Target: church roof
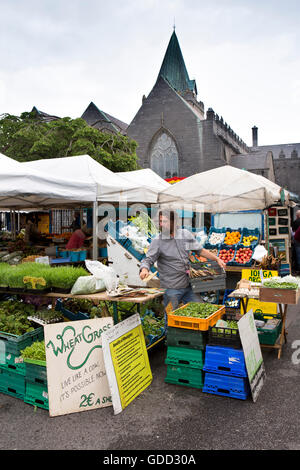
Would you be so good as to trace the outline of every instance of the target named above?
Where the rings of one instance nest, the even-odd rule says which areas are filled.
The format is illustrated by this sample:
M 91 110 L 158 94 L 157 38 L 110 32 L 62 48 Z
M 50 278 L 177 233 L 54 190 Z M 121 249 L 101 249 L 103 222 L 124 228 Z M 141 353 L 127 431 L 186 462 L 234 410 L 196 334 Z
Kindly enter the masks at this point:
M 252 147 L 251 150 L 256 150 L 265 151 L 269 150 L 272 151 L 273 155 L 276 160 L 280 158 L 295 158 L 300 157 L 300 143 L 292 143 L 288 144 L 281 144 L 267 145 L 255 147 Z
M 177 92 L 182 93 L 186 92 L 188 90 L 193 91 L 197 94 L 196 84 L 195 80 L 190 80 L 185 64 L 178 40 L 176 34 L 174 30 L 169 42 L 161 67 L 157 78 L 162 77 L 168 81 L 168 82 Z
M 127 124 L 106 113 L 98 108 L 92 101 L 82 115 L 81 118 L 85 120 L 90 126 L 95 127 L 99 127 L 99 123 L 104 124 L 108 127 L 112 128 L 116 132 L 121 132 L 121 133 L 125 132 L 128 126 Z
M 31 112 L 36 114 L 39 118 L 45 122 L 49 122 L 51 121 L 60 119 L 60 117 L 56 116 L 50 115 L 36 108 L 34 105 L 31 111 Z

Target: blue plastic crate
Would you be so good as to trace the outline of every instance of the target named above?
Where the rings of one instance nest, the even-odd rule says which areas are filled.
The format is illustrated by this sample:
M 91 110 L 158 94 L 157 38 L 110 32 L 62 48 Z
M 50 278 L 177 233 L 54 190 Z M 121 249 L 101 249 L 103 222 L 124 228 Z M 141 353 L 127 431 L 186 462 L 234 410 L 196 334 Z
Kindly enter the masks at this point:
M 259 242 L 260 236 L 260 232 L 258 228 L 254 229 L 250 229 L 244 228 L 242 230 L 242 235 L 241 239 L 240 244 L 242 244 L 243 237 L 252 235 L 257 237 L 259 239 L 254 241 L 250 244 L 251 247 L 255 247 Z
M 235 246 L 231 246 L 223 244 L 222 243 L 219 247 L 218 252 L 218 257 L 219 255 L 221 250 L 226 249 L 224 250 L 228 250 L 233 249 L 234 251 L 234 255 L 231 261 L 230 261 L 225 265 L 228 266 L 232 266 L 234 262 L 233 260 L 234 260 L 236 254 L 236 250 Z
M 241 244 L 238 244 L 236 247 L 235 251 L 234 260 L 231 262 L 230 262 L 232 266 L 237 266 L 248 267 L 252 266 L 252 263 L 254 251 L 254 247 L 249 247 L 252 251 L 252 255 L 249 261 L 248 262 L 243 264 L 239 263 L 236 261 L 235 260 L 237 253 L 240 248 L 248 248 Z
M 62 315 L 71 321 L 82 320 L 90 319 L 89 315 L 87 313 L 79 312 L 76 314 L 63 307 L 63 302 L 61 299 L 57 299 L 55 310 L 60 311 Z
M 242 377 L 247 377 L 247 371 L 245 362 L 244 353 L 242 349 L 237 349 L 220 346 L 212 346 L 208 345 L 206 348 L 205 359 L 203 370 L 209 372 L 218 373 L 226 375 Z
M 225 229 L 225 239 L 226 237 L 226 232 L 240 232 L 241 236 L 240 234 L 240 238 L 239 240 L 236 244 L 232 245 L 226 245 L 226 244 L 224 245 L 230 248 L 231 247 L 235 247 L 241 242 L 242 234 L 242 230 L 244 229 L 240 228 L 234 228 L 234 229 L 229 227 Z
M 225 305 L 225 310 L 226 308 L 226 301 L 229 300 L 234 300 L 238 301 L 238 305 L 235 307 L 236 306 L 231 306 L 228 308 L 232 309 L 236 309 L 238 311 L 240 308 L 241 299 L 239 298 L 237 298 L 229 297 L 229 293 L 230 295 L 233 291 L 234 290 L 226 289 L 223 296 L 223 305 Z
M 72 251 L 70 251 L 69 254 L 70 254 L 70 258 L 71 262 L 78 262 L 80 259 L 80 252 Z
M 248 378 L 236 377 L 224 375 L 223 374 L 205 373 L 204 380 L 204 385 L 202 389 L 203 392 L 218 395 L 245 400 L 246 400 L 250 393 L 250 388 Z
M 133 246 L 131 240 L 127 238 L 123 246 L 124 246 L 125 249 L 134 256 L 137 260 L 141 261 L 146 255 L 145 253 L 141 253 L 136 250 Z
M 208 234 L 208 238 L 206 243 L 205 244 L 205 248 L 210 249 L 216 248 L 220 246 L 221 243 L 223 243 L 224 239 L 223 238 L 223 241 L 219 243 L 217 244 L 212 245 L 209 240 L 211 235 L 214 231 L 216 233 L 220 233 L 224 234 L 224 238 L 225 238 L 226 229 L 225 227 L 219 228 L 220 229 L 214 227 L 210 227 Z

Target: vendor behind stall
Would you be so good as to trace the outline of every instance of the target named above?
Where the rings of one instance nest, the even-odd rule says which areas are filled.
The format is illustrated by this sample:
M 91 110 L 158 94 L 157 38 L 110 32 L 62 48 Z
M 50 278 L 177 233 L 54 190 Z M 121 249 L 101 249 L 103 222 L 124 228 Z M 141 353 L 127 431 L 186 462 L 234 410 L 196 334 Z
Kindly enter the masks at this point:
M 26 216 L 26 221 L 24 239 L 25 243 L 32 245 L 38 242 L 40 237 L 40 234 L 37 228 L 34 217 L 31 215 Z
M 80 228 L 75 230 L 72 235 L 67 244 L 66 247 L 67 250 L 73 250 L 81 248 L 84 244 L 84 242 L 91 239 L 92 237 L 90 236 L 91 232 L 91 229 L 88 229 L 86 224 L 85 224 Z
M 181 302 L 185 303 L 199 301 L 191 286 L 188 273 L 189 267 L 189 252 L 194 251 L 207 259 L 216 261 L 222 268 L 225 268 L 225 264 L 222 260 L 206 249 L 197 241 L 192 233 L 185 229 L 176 228 L 176 215 L 173 211 L 159 212 L 159 227 L 161 232 L 158 237 L 154 238 L 151 243 L 146 256 L 141 262 L 140 273 L 141 280 L 148 276 L 151 267 L 157 260 L 157 265 L 159 273 L 160 286 L 166 289 L 164 296 L 164 304 L 166 308 L 170 301 L 175 310 Z

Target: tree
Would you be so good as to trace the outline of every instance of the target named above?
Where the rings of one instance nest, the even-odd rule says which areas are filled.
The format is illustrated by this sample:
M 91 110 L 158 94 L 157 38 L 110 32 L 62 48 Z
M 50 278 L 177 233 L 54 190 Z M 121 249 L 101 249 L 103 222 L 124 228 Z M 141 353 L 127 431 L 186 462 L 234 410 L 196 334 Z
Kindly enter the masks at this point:
M 27 112 L 17 116 L 5 114 L 0 118 L 0 152 L 20 162 L 48 158 L 54 158 L 87 154 L 106 167 L 115 172 L 129 171 L 138 169 L 136 150 L 137 146 L 136 142 L 121 134 L 103 133 L 90 126 L 81 118 L 73 119 L 67 117 L 46 122 L 42 120 L 33 112 Z

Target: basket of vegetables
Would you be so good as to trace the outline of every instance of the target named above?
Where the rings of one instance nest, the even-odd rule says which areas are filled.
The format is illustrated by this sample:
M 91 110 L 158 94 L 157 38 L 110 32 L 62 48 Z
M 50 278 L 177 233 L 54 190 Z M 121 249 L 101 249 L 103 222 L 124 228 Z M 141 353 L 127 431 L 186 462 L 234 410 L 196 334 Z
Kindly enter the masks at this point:
M 241 315 L 233 313 L 235 314 L 226 313 L 222 319 L 217 321 L 216 325 L 209 328 L 208 337 L 208 344 L 211 345 L 221 346 L 225 346 L 238 349 L 242 348 L 238 327 L 238 320 Z
M 207 331 L 210 326 L 214 326 L 219 319 L 225 314 L 225 307 L 220 305 L 216 305 L 208 303 L 203 303 L 191 302 L 183 306 L 168 314 L 168 326 L 174 327 L 191 329 L 196 330 Z
M 189 276 L 192 289 L 195 293 L 201 292 L 205 292 L 215 290 L 220 290 L 225 289 L 226 285 L 226 274 L 224 270 L 220 267 L 216 261 L 208 261 L 204 262 L 195 259 L 195 262 L 190 262 Z
M 282 303 L 280 304 L 297 304 L 299 300 L 300 290 L 300 278 L 294 277 L 289 275 L 282 277 L 274 277 L 263 281 L 263 286 L 259 290 L 259 301 Z

